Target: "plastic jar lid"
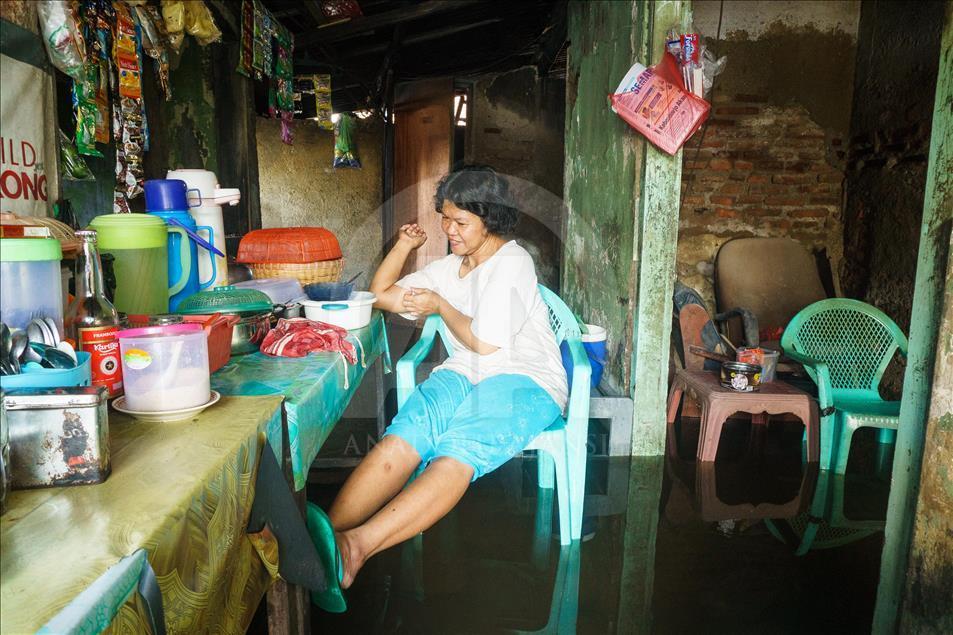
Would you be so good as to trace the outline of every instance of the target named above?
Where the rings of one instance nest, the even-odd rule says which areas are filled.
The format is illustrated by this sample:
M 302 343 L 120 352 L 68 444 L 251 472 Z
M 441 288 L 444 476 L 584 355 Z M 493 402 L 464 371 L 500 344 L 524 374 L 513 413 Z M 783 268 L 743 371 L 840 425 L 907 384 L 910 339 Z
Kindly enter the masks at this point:
M 128 338 L 155 337 L 173 336 L 196 333 L 203 331 L 202 325 L 197 323 L 182 323 L 173 325 L 142 327 L 120 331 L 116 334 L 117 339 Z
M 48 261 L 59 261 L 62 257 L 62 249 L 59 241 L 51 238 L 3 238 L 0 244 L 0 262 Z
M 98 240 L 101 249 L 116 250 L 167 247 L 167 231 L 166 223 L 160 218 L 154 215 L 137 213 L 122 213 L 120 214 L 108 214 L 95 217 L 90 223 L 90 227 L 99 233 Z

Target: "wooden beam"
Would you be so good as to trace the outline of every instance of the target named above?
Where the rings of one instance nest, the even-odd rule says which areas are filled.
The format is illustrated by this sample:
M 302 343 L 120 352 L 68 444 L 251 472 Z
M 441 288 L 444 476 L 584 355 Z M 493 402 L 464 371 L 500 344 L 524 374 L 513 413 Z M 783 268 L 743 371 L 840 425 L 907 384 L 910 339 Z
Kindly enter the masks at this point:
M 215 14 L 233 35 L 240 37 L 241 31 L 240 19 L 235 10 L 236 6 L 240 12 L 241 3 L 227 3 L 223 0 L 209 0 L 208 4 Z
M 405 38 L 401 43 L 405 46 L 426 42 L 497 23 L 502 22 L 504 18 L 498 17 L 433 30 Z M 342 50 L 341 59 L 350 59 L 384 51 L 388 48 L 389 44 L 385 42 L 366 46 Z
M 323 13 L 317 0 L 303 0 L 303 4 L 315 22 L 319 26 L 327 20 Z
M 402 8 L 374 15 L 355 18 L 343 23 L 338 23 L 306 33 L 296 35 L 296 47 L 305 48 L 320 43 L 329 43 L 343 40 L 374 30 L 450 11 L 458 10 L 477 3 L 480 0 L 429 0 Z
M 543 34 L 539 52 L 534 60 L 534 64 L 537 68 L 537 74 L 541 77 L 547 74 L 567 38 L 567 0 L 558 0 L 554 6 L 550 16 L 549 25 L 547 29 Z

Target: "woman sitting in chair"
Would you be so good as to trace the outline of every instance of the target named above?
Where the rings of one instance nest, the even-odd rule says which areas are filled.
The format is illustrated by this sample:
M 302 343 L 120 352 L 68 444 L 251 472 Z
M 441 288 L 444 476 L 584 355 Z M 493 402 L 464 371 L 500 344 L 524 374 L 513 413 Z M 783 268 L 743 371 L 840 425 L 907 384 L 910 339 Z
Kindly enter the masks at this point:
M 507 182 L 488 166 L 467 166 L 444 177 L 436 188 L 435 207 L 452 253 L 401 279 L 400 273 L 409 256 L 428 239 L 417 224 L 403 225 L 396 243 L 375 273 L 370 288 L 377 296 L 375 307 L 416 319 L 438 314 L 445 325 L 454 353 L 414 390 L 378 443 L 349 476 L 329 511 L 329 519 L 319 512 L 325 560 L 337 568 L 337 580 L 329 580 L 332 592 L 316 599 L 327 610 L 344 611 L 344 600 L 335 584 L 347 589 L 368 558 L 431 527 L 457 504 L 472 481 L 504 464 L 558 418 L 567 402 L 567 380 L 546 307 L 539 292 L 534 264 L 529 252 L 505 237 L 516 225 L 520 212 L 510 203 Z M 406 483 L 422 463 L 426 468 L 411 484 Z

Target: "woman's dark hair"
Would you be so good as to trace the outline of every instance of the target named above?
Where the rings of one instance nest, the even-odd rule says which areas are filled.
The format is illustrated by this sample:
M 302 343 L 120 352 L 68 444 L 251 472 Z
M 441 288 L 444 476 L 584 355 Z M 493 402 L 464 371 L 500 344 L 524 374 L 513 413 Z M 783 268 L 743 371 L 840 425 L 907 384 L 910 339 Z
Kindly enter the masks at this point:
M 464 165 L 442 177 L 437 186 L 434 201 L 436 211 L 442 213 L 444 201 L 450 201 L 459 208 L 479 216 L 483 220 L 488 232 L 498 235 L 508 234 L 514 230 L 519 220 L 520 212 L 512 202 L 507 181 L 492 168 L 485 165 Z

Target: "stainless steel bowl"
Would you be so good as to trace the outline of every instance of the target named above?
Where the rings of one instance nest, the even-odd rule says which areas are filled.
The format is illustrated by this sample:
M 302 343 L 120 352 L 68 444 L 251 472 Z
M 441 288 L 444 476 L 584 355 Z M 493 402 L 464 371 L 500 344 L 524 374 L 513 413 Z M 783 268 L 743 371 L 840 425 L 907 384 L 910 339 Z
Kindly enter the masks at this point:
M 240 320 L 233 328 L 231 346 L 232 356 L 258 352 L 261 343 L 271 328 L 271 321 L 272 311 L 253 314 L 239 314 Z

